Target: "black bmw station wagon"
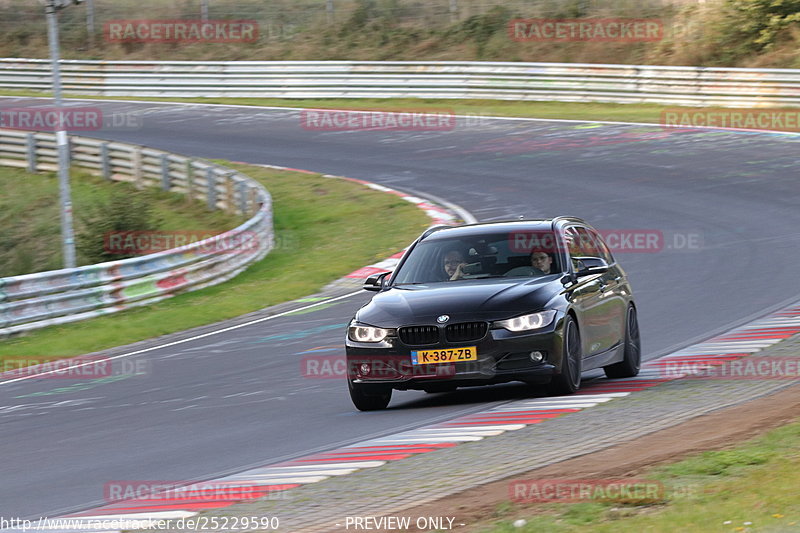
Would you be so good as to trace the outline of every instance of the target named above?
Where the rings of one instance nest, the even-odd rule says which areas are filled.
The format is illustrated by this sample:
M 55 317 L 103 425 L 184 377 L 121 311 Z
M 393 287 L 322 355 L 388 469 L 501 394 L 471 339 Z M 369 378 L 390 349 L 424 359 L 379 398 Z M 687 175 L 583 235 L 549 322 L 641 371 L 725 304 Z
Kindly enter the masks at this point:
M 446 391 L 461 387 L 519 381 L 547 388 L 551 394 L 570 394 L 579 389 L 582 371 L 600 368 L 611 378 L 633 377 L 638 373 L 641 359 L 640 336 L 632 291 L 626 276 L 597 231 L 579 218 L 561 217 L 549 220 L 498 222 L 427 229 L 408 249 L 393 272 L 367 278 L 364 288 L 378 293 L 358 311 L 348 326 L 346 341 L 348 387 L 353 403 L 360 411 L 386 408 L 394 390 Z

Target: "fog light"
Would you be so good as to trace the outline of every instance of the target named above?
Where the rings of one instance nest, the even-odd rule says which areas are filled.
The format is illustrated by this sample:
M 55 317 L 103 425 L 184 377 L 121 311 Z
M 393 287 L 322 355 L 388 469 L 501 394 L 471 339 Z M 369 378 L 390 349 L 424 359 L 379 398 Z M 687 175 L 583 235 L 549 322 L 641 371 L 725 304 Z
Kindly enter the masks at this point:
M 371 367 L 369 363 L 362 363 L 360 366 L 360 373 L 365 376 L 370 374 L 371 370 Z
M 530 353 L 530 357 L 531 361 L 535 363 L 539 363 L 543 361 L 544 360 L 544 356 L 541 352 L 537 351 L 534 351 Z

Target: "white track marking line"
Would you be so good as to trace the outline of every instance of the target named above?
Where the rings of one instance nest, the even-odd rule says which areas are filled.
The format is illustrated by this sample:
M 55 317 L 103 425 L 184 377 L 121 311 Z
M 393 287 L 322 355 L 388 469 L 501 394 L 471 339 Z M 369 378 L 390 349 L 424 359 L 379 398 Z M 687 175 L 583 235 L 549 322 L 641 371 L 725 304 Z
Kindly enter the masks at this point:
M 253 473 L 231 476 L 214 480 L 215 484 L 217 482 L 234 485 L 251 481 L 255 481 L 260 482 L 271 479 L 292 476 L 315 476 L 319 475 L 330 476 L 334 476 L 345 475 L 356 471 L 356 468 L 329 469 L 316 469 L 304 471 L 288 472 L 273 472 Z
M 516 402 L 512 405 L 531 406 L 549 404 L 567 404 L 580 403 L 603 402 L 612 401 L 614 398 L 605 397 L 595 398 L 585 398 L 573 397 L 568 399 L 561 399 L 551 400 L 547 399 L 527 400 Z M 502 406 L 497 408 L 498 409 L 502 408 Z
M 539 410 L 544 412 L 556 409 L 580 409 L 592 407 L 599 404 L 599 402 L 592 402 L 590 403 L 572 403 L 568 404 L 564 403 L 552 404 L 538 404 L 535 406 L 522 406 L 510 407 L 501 409 L 499 408 L 485 412 L 488 413 L 495 414 L 521 412 L 535 411 Z
M 240 324 L 209 332 L 199 335 L 135 351 L 106 358 L 108 360 L 114 360 L 173 346 L 196 340 L 231 331 L 255 324 L 283 317 L 290 314 L 309 309 L 354 296 L 359 294 L 363 294 L 363 291 L 357 291 L 304 306 L 299 308 L 286 311 Z M 20 381 L 31 379 L 65 370 L 62 368 L 36 374 L 13 379 L 0 382 L 0 386 Z M 95 364 L 94 360 L 69 367 L 70 369 Z
M 432 444 L 436 444 L 454 442 L 469 442 L 482 440 L 482 437 L 463 436 L 441 437 L 432 437 L 416 437 L 400 438 L 392 437 L 379 440 L 371 441 L 371 443 L 376 445 L 399 444 L 423 443 Z M 392 452 L 401 454 L 404 452 Z
M 236 479 L 240 477 L 278 474 L 286 476 L 295 474 L 299 475 L 308 474 L 340 475 L 336 472 L 342 471 L 348 473 L 364 468 L 372 468 L 382 466 L 386 461 L 354 461 L 346 464 L 318 462 L 314 464 L 300 465 L 281 467 L 268 467 L 253 469 L 222 478 L 226 480 Z
M 432 437 L 436 438 L 454 436 L 494 436 L 499 435 L 505 432 L 504 430 L 488 430 L 479 425 L 471 427 L 451 428 L 425 428 L 405 434 L 397 435 L 401 438 L 414 437 L 421 437 L 425 438 Z
M 321 481 L 329 478 L 329 476 L 316 476 L 308 474 L 310 475 L 303 475 L 289 476 L 285 475 L 282 477 L 278 476 L 267 478 L 260 478 L 252 484 L 277 485 L 284 484 L 313 483 Z M 227 485 L 219 489 L 219 492 L 224 494 L 228 489 L 237 487 L 237 485 Z M 220 480 L 213 480 L 216 482 Z M 263 483 L 267 481 L 270 483 Z
M 365 468 L 373 468 L 383 466 L 387 462 L 383 460 L 365 461 L 348 461 L 344 463 L 334 458 L 325 458 L 325 462 L 321 461 L 304 465 L 299 465 L 296 467 L 288 467 L 291 468 L 306 468 L 310 469 L 314 468 L 318 469 L 322 468 L 326 469 L 331 468 L 341 468 L 355 470 Z M 371 455 L 378 455 L 377 454 L 368 454 Z M 301 460 L 302 458 L 296 459 Z
M 503 424 L 481 425 L 468 424 L 463 421 L 461 422 L 457 421 L 442 423 L 447 425 L 448 428 L 466 428 L 477 427 L 483 429 L 496 429 L 506 431 L 515 431 L 527 427 L 527 424 Z

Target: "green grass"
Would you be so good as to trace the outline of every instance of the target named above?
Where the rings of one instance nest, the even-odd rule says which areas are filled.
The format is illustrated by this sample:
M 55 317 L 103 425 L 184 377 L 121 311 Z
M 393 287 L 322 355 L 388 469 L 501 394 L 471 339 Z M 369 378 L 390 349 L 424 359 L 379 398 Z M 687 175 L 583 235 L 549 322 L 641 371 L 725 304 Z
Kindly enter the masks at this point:
M 354 183 L 313 175 L 221 162 L 262 182 L 273 195 L 274 223 L 278 246 L 264 259 L 226 283 L 182 295 L 157 304 L 86 321 L 34 331 L 27 336 L 0 341 L 0 359 L 24 356 L 59 357 L 82 354 L 171 333 L 237 316 L 312 293 L 326 284 L 362 266 L 385 258 L 406 246 L 429 224 L 429 219 L 416 207 L 394 195 L 377 192 Z
M 127 100 L 139 100 L 167 102 L 300 108 L 382 110 L 444 112 L 451 112 L 460 115 L 474 115 L 476 119 L 491 116 L 608 121 L 661 123 L 661 112 L 667 108 L 680 110 L 681 106 L 671 106 L 644 104 L 582 103 L 489 100 L 429 99 L 400 98 L 370 99 L 295 99 L 212 97 L 202 98 L 122 97 L 82 96 L 90 99 Z M 0 95 L 26 97 L 44 97 L 47 93 L 31 91 L 2 90 Z M 68 97 L 79 99 L 83 97 L 74 94 Z
M 656 468 L 637 476 L 637 479 L 660 481 L 664 486 L 664 498 L 656 503 L 616 502 L 590 502 L 555 504 L 541 504 L 535 507 L 522 508 L 519 503 L 503 506 L 504 520 L 479 531 L 486 533 L 530 533 L 543 531 L 558 533 L 674 532 L 747 531 L 781 532 L 800 531 L 800 422 L 796 421 L 731 449 L 705 452 L 675 463 Z M 514 527 L 513 522 L 521 517 L 528 523 L 521 527 Z
M 3 230 L 0 234 L 0 277 L 11 276 L 63 268 L 59 214 L 59 199 L 58 182 L 55 173 L 30 174 L 23 170 L 9 167 L 0 167 L 0 226 Z M 158 229 L 166 231 L 181 230 L 191 230 L 216 233 L 231 229 L 243 222 L 243 218 L 220 211 L 209 212 L 201 202 L 189 203 L 183 195 L 164 192 L 156 188 L 147 188 L 137 191 L 132 185 L 125 183 L 109 183 L 84 171 L 74 169 L 71 173 L 71 193 L 75 215 L 74 226 L 76 234 L 84 230 L 85 226 L 80 215 L 85 212 L 87 207 L 110 199 L 112 194 L 137 195 L 151 206 L 154 218 L 159 220 Z M 77 258 L 79 266 L 93 262 L 79 253 Z

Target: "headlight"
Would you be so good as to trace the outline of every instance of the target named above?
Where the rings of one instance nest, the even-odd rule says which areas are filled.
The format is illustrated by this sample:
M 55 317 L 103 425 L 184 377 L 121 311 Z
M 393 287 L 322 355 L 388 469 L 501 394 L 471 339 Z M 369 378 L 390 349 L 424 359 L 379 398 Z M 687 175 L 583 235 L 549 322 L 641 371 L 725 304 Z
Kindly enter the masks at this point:
M 549 310 L 536 313 L 530 314 L 506 320 L 498 321 L 493 324 L 496 326 L 501 327 L 513 332 L 528 331 L 542 328 L 550 324 L 553 320 L 556 314 L 556 310 Z
M 390 334 L 390 330 L 368 326 L 354 325 L 356 326 L 349 326 L 348 331 L 348 336 L 350 340 L 358 342 L 371 343 L 376 343 L 382 341 Z

